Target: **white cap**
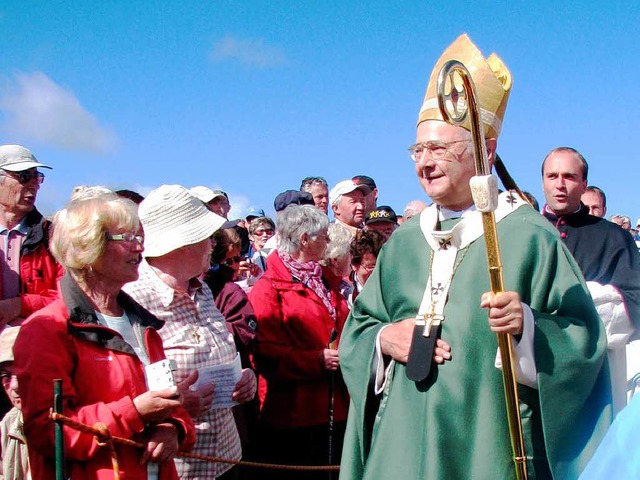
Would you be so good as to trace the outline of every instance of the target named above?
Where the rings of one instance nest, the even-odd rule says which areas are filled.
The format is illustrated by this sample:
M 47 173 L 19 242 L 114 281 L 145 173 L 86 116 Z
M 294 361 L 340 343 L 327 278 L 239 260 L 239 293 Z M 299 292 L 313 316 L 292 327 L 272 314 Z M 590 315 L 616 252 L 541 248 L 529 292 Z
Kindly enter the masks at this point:
M 222 196 L 227 197 L 223 191 L 219 190 L 213 190 L 207 187 L 203 186 L 197 186 L 190 189 L 189 192 L 194 196 L 206 204 L 210 202 L 216 198 Z
M 15 172 L 19 172 L 38 167 L 51 169 L 52 167 L 39 162 L 29 149 L 26 148 L 19 145 L 2 145 L 0 148 L 0 169 Z
M 350 180 L 344 180 L 335 185 L 331 190 L 329 194 L 329 203 L 332 205 L 336 204 L 340 197 L 344 195 L 348 194 L 356 190 L 361 190 L 364 196 L 368 195 L 371 191 L 370 187 L 364 184 L 357 184 Z
M 15 343 L 18 334 L 20 330 L 19 325 L 14 327 L 5 327 L 0 336 L 0 364 L 14 361 L 13 347 Z
M 177 185 L 164 185 L 149 193 L 139 206 L 139 217 L 144 229 L 145 236 L 144 257 L 159 257 L 181 247 L 198 243 L 208 238 L 225 223 L 225 219 L 209 210 L 199 199 L 194 196 L 184 187 Z

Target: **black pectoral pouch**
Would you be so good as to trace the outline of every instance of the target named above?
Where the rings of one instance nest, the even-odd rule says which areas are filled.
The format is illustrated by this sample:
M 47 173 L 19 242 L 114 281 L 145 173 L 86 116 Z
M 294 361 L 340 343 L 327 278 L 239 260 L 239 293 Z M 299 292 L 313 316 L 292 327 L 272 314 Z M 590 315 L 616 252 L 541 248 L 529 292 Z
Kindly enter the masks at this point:
M 414 327 L 411 345 L 406 368 L 406 374 L 408 379 L 416 382 L 424 381 L 429 375 L 434 364 L 433 357 L 437 339 L 440 332 L 441 324 L 431 326 L 430 335 L 427 337 L 423 335 L 424 329 L 424 325 L 417 325 Z

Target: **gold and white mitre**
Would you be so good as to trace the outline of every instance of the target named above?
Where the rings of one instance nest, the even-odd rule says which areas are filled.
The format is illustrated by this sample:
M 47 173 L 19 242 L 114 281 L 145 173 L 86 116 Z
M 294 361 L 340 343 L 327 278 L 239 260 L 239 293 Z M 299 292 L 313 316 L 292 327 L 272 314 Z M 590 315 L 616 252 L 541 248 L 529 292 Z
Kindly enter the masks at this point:
M 481 52 L 472 42 L 467 34 L 462 34 L 446 49 L 437 62 L 431 74 L 424 101 L 419 113 L 418 124 L 427 120 L 437 120 L 444 121 L 439 108 L 437 98 L 437 81 L 440 70 L 445 63 L 451 60 L 456 60 L 462 63 L 468 69 L 475 84 L 477 95 L 479 99 L 480 114 L 484 129 L 485 138 L 497 138 L 500 132 L 512 84 L 511 73 L 501 59 L 493 52 L 486 60 Z M 470 131 L 469 116 L 461 126 Z M 462 91 L 461 82 L 456 87 L 457 91 Z M 449 85 L 446 90 L 451 90 Z

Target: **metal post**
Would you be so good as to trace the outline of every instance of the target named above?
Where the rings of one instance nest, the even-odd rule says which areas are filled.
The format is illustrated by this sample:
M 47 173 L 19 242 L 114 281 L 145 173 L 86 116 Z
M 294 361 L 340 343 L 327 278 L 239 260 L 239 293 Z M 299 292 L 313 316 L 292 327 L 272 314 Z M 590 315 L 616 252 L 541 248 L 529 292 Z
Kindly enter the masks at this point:
M 56 480 L 66 480 L 65 471 L 64 446 L 63 430 L 63 426 L 60 422 L 55 422 L 54 430 L 55 434 L 55 452 L 56 474 Z M 53 409 L 55 413 L 63 414 L 63 406 L 62 383 L 62 379 L 53 379 L 54 399 L 54 408 Z

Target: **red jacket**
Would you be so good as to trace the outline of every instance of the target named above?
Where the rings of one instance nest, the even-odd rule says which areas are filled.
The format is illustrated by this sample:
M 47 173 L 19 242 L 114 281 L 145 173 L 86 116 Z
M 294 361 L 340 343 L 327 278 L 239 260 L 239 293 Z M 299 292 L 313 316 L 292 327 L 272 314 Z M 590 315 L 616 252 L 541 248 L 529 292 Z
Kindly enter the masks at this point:
M 60 283 L 62 297 L 30 317 L 23 325 L 14 347 L 16 371 L 18 376 L 33 480 L 48 480 L 55 478 L 54 449 L 54 425 L 48 418 L 52 402 L 52 380 L 58 378 L 63 380 L 64 414 L 73 419 L 89 425 L 101 422 L 107 425 L 112 435 L 144 442 L 149 431 L 133 404 L 133 399 L 147 390 L 143 365 L 130 347 L 117 332 L 99 325 L 88 300 L 70 277 L 66 275 Z M 98 446 L 92 437 L 65 426 L 64 435 L 67 475 L 75 480 L 94 479 L 114 479 L 108 448 Z M 163 324 L 122 292 L 118 300 L 133 321 L 137 321 L 144 329 L 144 339 L 151 363 L 165 358 L 161 339 L 156 330 Z M 145 479 L 147 467 L 138 463 L 143 452 L 129 447 L 116 446 L 122 479 Z M 174 423 L 182 434 L 181 449 L 190 449 L 195 440 L 195 428 L 186 411 L 179 409 L 167 421 Z M 174 480 L 178 479 L 173 460 L 160 468 L 160 480 Z
M 64 274 L 64 269 L 59 265 L 50 252 L 48 247 L 50 222 L 45 219 L 35 208 L 27 216 L 25 220 L 28 232 L 20 250 L 20 277 L 21 317 L 25 318 L 50 303 L 57 298 L 57 283 Z M 0 293 L 2 290 L 2 279 L 0 275 Z
M 310 289 L 293 278 L 276 252 L 267 258 L 267 270 L 253 287 L 249 295 L 258 323 L 258 339 L 255 360 L 258 371 L 266 380 L 266 392 L 262 392 L 262 419 L 268 425 L 278 428 L 284 428 L 320 425 L 328 422 L 328 411 L 330 388 L 330 373 L 323 368 L 321 358 L 323 349 L 328 348 L 332 331 L 341 332 L 348 313 L 347 303 L 337 289 L 337 281 L 330 284 L 331 302 L 337 312 L 335 322 L 320 298 Z M 339 370 L 335 376 L 334 399 L 334 421 L 346 420 L 349 397 Z

